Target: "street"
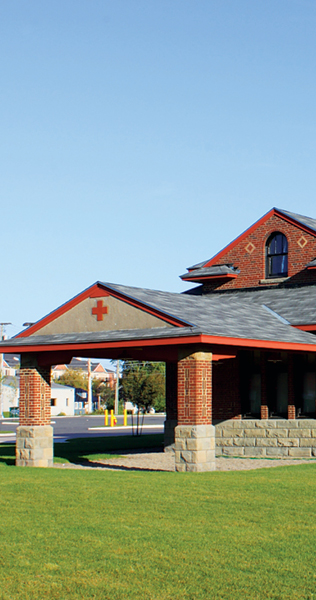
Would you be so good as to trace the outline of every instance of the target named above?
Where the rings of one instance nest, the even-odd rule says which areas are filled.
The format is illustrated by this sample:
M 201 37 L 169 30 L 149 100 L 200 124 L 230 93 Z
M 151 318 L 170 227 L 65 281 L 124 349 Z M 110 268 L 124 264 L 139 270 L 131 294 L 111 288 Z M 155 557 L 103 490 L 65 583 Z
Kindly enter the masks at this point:
M 83 416 L 65 417 L 52 417 L 51 423 L 54 429 L 54 441 L 56 442 L 78 437 L 85 437 L 111 435 L 132 435 L 132 417 L 128 415 L 128 427 L 123 427 L 123 415 L 117 416 L 117 426 L 110 428 L 100 429 L 98 428 L 104 426 L 104 417 L 99 415 L 95 416 L 81 415 Z M 10 441 L 15 441 L 15 430 L 19 424 L 18 419 L 0 419 L 0 443 L 4 443 Z M 161 414 L 157 415 L 152 415 L 146 414 L 144 418 L 144 424 L 143 433 L 163 433 L 163 424 L 165 420 L 165 415 Z M 133 417 L 134 429 L 136 425 L 136 416 Z

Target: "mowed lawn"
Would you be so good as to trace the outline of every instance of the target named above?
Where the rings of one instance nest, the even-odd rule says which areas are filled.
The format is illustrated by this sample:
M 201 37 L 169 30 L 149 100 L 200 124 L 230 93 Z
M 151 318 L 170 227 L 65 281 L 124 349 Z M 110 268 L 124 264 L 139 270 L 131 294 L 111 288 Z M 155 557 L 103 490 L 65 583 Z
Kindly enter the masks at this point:
M 0 600 L 84 599 L 107 600 L 205 600 L 270 599 L 287 600 L 316 599 L 316 464 L 247 471 L 194 474 L 130 471 L 109 471 L 18 468 L 8 465 L 5 460 L 0 467 L 1 544 L 0 549 Z

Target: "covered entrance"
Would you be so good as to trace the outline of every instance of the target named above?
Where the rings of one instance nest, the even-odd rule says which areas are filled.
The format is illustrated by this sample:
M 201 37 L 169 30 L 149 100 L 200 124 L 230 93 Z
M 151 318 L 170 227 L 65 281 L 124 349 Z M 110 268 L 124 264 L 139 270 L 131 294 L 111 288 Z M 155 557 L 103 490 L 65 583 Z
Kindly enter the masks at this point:
M 50 374 L 52 364 L 69 363 L 74 356 L 135 360 L 164 361 L 166 365 L 166 404 L 165 447 L 174 449 L 176 471 L 207 471 L 215 469 L 215 424 L 228 421 L 233 423 L 248 418 L 269 419 L 277 412 L 287 420 L 295 420 L 298 408 L 311 410 L 315 391 L 314 360 L 316 349 L 313 335 L 288 327 L 264 311 L 266 327 L 260 339 L 253 325 L 255 312 L 263 313 L 261 308 L 254 308 L 250 318 L 243 314 L 243 323 L 237 327 L 232 325 L 232 310 L 237 320 L 241 309 L 236 301 L 233 306 L 219 307 L 217 300 L 118 286 L 98 282 L 12 339 L 0 343 L 3 352 L 21 353 L 20 392 L 20 425 L 17 431 L 16 464 L 20 466 L 51 466 L 53 461 L 53 432 L 50 423 Z M 302 376 L 298 367 L 303 362 L 306 368 Z M 299 396 L 302 400 L 300 408 L 295 401 Z

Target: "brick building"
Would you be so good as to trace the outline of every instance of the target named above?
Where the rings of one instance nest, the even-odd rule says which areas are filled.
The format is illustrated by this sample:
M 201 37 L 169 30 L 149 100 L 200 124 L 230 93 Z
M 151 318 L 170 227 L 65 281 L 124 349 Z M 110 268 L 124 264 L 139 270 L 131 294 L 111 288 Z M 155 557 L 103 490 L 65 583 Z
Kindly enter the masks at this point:
M 279 209 L 273 209 L 211 259 L 190 267 L 181 279 L 199 285 L 182 294 L 170 293 L 98 282 L 10 340 L 0 343 L 3 352 L 21 353 L 20 425 L 17 435 L 17 465 L 50 465 L 52 460 L 52 435 L 48 402 L 51 365 L 68 363 L 76 356 L 120 359 L 161 360 L 166 362 L 166 405 L 165 448 L 175 448 L 176 469 L 201 471 L 215 469 L 215 454 L 255 456 L 316 456 L 316 422 L 315 418 L 316 376 L 316 220 Z

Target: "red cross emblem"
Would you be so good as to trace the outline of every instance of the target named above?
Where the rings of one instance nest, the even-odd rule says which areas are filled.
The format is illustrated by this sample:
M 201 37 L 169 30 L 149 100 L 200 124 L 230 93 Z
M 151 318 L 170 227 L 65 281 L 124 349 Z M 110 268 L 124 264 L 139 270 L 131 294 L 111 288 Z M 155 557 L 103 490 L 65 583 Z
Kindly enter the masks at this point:
M 103 306 L 103 300 L 97 300 L 97 306 L 93 307 L 92 310 L 92 314 L 97 316 L 97 321 L 103 321 L 103 315 L 108 313 L 108 308 L 107 306 Z

